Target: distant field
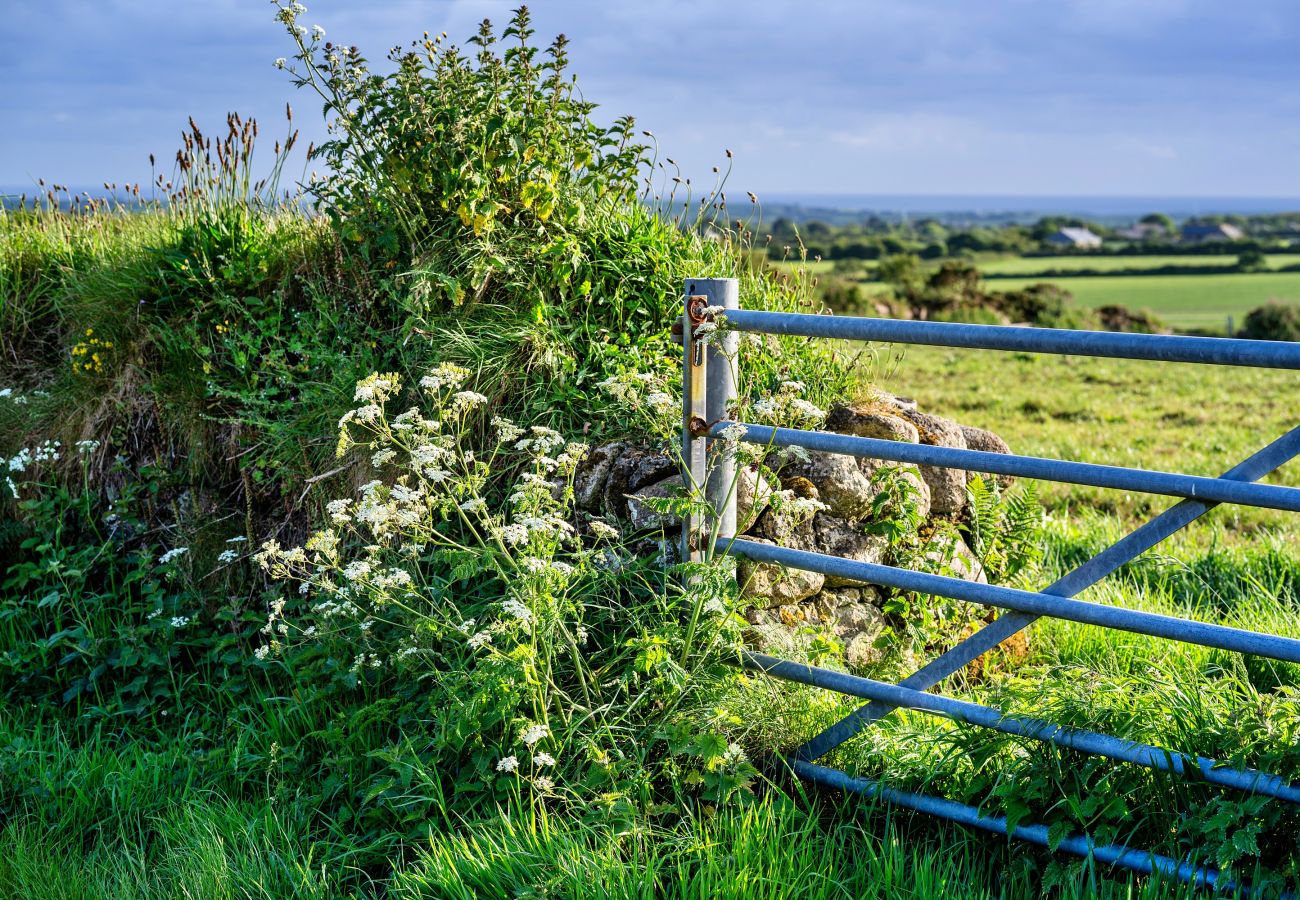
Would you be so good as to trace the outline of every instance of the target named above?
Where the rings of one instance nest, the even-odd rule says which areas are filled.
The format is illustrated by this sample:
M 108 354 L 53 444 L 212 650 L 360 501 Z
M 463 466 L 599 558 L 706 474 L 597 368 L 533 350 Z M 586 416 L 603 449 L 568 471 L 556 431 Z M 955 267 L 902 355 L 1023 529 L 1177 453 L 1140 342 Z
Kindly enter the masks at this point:
M 1051 270 L 1084 270 L 1107 271 L 1146 268 L 1156 269 L 1168 266 L 1189 267 L 1226 266 L 1235 264 L 1237 257 L 1233 255 L 1212 255 L 1200 256 L 1178 255 L 1116 257 L 1112 256 L 1076 256 L 1020 257 L 984 261 L 976 263 L 981 271 L 990 274 L 1030 275 Z M 1266 257 L 1268 268 L 1275 269 L 1300 264 L 1300 254 L 1273 254 Z
M 987 282 L 992 290 L 1013 290 L 1048 279 L 1071 292 L 1080 305 L 1094 307 L 1120 305 L 1135 309 L 1150 309 L 1175 328 L 1226 329 L 1226 320 L 1231 315 L 1237 328 L 1247 312 L 1273 299 L 1300 302 L 1300 272 L 1273 272 L 1249 273 L 1129 276 L 1076 276 L 1045 279 L 1026 273 L 1023 277 L 1001 278 Z M 1050 257 L 999 259 L 978 264 L 984 271 L 1019 272 L 1087 266 L 1098 268 L 1158 267 L 1168 265 L 1215 265 L 1231 263 L 1236 257 L 1224 256 L 1187 257 L 1159 256 L 1151 257 L 1110 258 Z M 1300 254 L 1276 254 L 1267 258 L 1270 269 L 1300 263 Z M 819 279 L 832 273 L 834 264 L 826 261 L 802 264 Z M 862 287 L 869 292 L 889 289 L 885 284 L 865 280 Z M 800 265 L 786 263 L 779 267 L 791 271 Z
M 1053 278 L 1052 282 L 1071 292 L 1079 304 L 1086 306 L 1122 305 L 1134 309 L 1149 308 L 1172 326 L 1187 328 L 1214 328 L 1225 326 L 1227 316 L 1233 316 L 1238 327 L 1246 312 L 1273 299 L 1300 301 L 1300 273 L 1235 273 L 1222 275 L 1113 276 Z M 1037 282 L 1036 278 L 998 279 L 996 289 L 1011 290 Z
M 1062 256 L 1001 258 L 976 261 L 977 267 L 986 274 L 1030 276 L 1039 272 L 1088 269 L 1100 272 L 1144 268 L 1156 269 L 1168 266 L 1195 267 L 1233 265 L 1238 257 L 1234 255 L 1212 255 L 1198 256 L 1176 255 L 1115 257 L 1111 256 Z M 820 276 L 833 273 L 836 263 L 828 260 L 810 261 L 802 263 L 797 261 L 773 263 L 778 268 L 788 272 L 802 266 L 815 275 Z M 1266 257 L 1266 265 L 1273 270 L 1300 264 L 1300 254 L 1271 254 Z M 863 265 L 866 272 L 871 272 L 875 265 L 874 261 L 865 261 Z

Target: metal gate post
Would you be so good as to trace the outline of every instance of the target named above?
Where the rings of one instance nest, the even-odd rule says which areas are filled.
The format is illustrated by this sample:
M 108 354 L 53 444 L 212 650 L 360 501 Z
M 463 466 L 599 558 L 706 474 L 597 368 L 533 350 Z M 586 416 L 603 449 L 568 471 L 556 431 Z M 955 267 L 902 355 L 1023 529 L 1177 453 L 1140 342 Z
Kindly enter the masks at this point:
M 705 417 L 710 427 L 731 418 L 737 398 L 739 333 L 727 330 L 707 344 L 707 388 Z M 735 537 L 737 522 L 736 506 L 738 483 L 734 456 L 714 450 L 714 442 L 710 440 L 709 466 L 705 495 L 714 511 L 714 521 L 709 531 L 709 547 L 711 551 L 719 538 L 729 539 Z M 738 308 L 739 293 L 738 280 L 733 278 L 718 279 L 693 279 L 689 285 L 689 293 L 706 296 L 709 307 L 721 307 L 728 311 Z
M 730 418 L 737 395 L 737 365 L 739 334 L 726 332 L 703 343 L 695 341 L 695 329 L 713 318 L 703 312 L 710 307 L 730 310 L 738 308 L 738 280 L 733 278 L 695 278 L 686 280 L 683 325 L 683 420 L 682 455 L 686 488 L 692 491 L 702 490 L 712 509 L 712 521 L 705 523 L 692 516 L 683 523 L 682 560 L 699 560 L 712 549 L 718 537 L 734 538 L 736 527 L 736 475 L 734 458 L 728 454 L 708 452 L 713 442 L 705 434 L 709 426 Z

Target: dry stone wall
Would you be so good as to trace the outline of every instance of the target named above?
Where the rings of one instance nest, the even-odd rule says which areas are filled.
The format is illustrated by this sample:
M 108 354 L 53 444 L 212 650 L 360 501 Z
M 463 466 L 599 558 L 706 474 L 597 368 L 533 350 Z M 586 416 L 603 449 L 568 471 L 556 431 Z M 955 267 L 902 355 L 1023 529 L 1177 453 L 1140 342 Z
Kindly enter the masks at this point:
M 779 493 L 754 463 L 740 469 L 737 483 L 738 529 L 747 539 L 872 563 L 894 564 L 890 541 L 865 527 L 883 483 L 876 475 L 886 465 L 910 483 L 917 514 L 923 520 L 960 521 L 967 501 L 966 484 L 977 473 L 932 466 L 902 466 L 886 461 L 810 451 L 770 457 L 764 462 L 780 481 Z M 888 623 L 883 608 L 886 592 L 878 586 L 739 559 L 738 578 L 746 602 L 747 641 L 753 648 L 779 655 L 799 655 L 821 638 L 832 637 L 844 650 L 844 661 L 851 670 L 869 669 L 882 658 L 876 642 Z M 574 479 L 578 507 L 592 513 L 620 518 L 639 531 L 674 533 L 681 520 L 655 511 L 647 501 L 681 494 L 682 480 L 672 457 L 620 442 L 597 447 Z M 918 410 L 914 401 L 882 394 L 866 402 L 837 406 L 830 411 L 824 429 L 848 435 L 999 453 L 1011 452 L 998 435 Z M 948 574 L 974 581 L 987 580 L 977 557 L 953 531 L 923 527 L 935 534 L 923 554 Z M 797 511 L 793 498 L 818 501 L 825 506 L 811 515 Z M 1003 487 L 1013 479 L 1001 477 Z

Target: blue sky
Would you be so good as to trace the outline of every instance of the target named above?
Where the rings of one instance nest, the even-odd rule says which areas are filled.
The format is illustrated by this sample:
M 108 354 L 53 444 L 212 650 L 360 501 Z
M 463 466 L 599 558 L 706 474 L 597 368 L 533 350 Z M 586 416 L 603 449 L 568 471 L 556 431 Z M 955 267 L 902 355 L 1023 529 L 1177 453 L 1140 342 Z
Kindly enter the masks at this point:
M 696 179 L 706 179 L 726 147 L 735 151 L 734 191 L 865 193 L 1300 196 L 1300 2 L 1288 0 L 887 0 L 805 2 L 678 0 L 540 0 L 532 5 L 541 39 L 565 31 L 583 91 L 608 117 L 631 112 Z M 0 184 L 22 186 L 42 176 L 75 184 L 148 179 L 148 153 L 170 160 L 188 114 L 215 131 L 229 109 L 255 115 L 276 133 L 285 100 L 297 101 L 305 139 L 319 136 L 318 112 L 271 62 L 290 53 L 287 39 L 264 0 L 0 0 Z M 427 30 L 464 39 L 484 16 L 503 21 L 513 4 L 481 0 L 315 0 L 303 22 L 323 24 L 332 40 L 360 45 L 371 59 Z

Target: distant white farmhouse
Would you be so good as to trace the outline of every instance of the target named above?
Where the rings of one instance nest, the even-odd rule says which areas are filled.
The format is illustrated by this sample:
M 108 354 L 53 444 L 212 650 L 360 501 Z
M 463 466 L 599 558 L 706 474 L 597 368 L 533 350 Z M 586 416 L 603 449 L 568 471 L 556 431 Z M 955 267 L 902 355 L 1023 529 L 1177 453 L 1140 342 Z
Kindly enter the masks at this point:
M 1102 238 L 1085 227 L 1064 227 L 1045 238 L 1045 243 L 1056 246 L 1071 247 L 1078 249 L 1094 249 L 1102 247 Z
M 1139 222 L 1128 228 L 1122 229 L 1117 231 L 1118 236 L 1130 240 L 1142 241 L 1163 238 L 1169 235 L 1164 225 L 1152 222 Z
M 1181 230 L 1181 239 L 1186 242 L 1234 241 L 1242 239 L 1245 235 L 1240 227 L 1227 223 L 1185 224 Z

